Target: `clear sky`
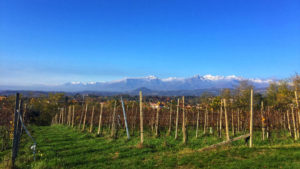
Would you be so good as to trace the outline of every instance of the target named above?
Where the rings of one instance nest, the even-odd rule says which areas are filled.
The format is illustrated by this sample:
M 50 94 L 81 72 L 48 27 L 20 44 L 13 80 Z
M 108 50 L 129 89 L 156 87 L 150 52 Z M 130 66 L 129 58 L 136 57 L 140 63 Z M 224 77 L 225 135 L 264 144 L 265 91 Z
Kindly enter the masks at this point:
M 162 0 L 93 0 L 0 0 L 0 85 L 59 84 L 71 81 L 105 81 L 118 79 L 126 77 L 136 77 L 154 75 L 162 78 L 169 77 L 188 77 L 196 74 L 233 75 L 242 76 L 248 78 L 287 78 L 300 70 L 300 0 L 293 0 Z

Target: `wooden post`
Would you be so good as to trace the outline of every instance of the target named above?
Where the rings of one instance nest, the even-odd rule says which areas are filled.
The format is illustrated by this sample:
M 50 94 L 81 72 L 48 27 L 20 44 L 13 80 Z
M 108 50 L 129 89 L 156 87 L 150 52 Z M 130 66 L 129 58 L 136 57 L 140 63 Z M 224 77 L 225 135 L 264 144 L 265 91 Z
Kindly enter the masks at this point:
M 159 117 L 160 105 L 158 105 L 156 116 L 156 120 L 155 131 L 155 136 L 158 137 L 159 135 Z
M 112 123 L 111 136 L 112 138 L 116 138 L 116 123 L 115 125 L 116 118 L 115 120 L 116 116 L 116 100 L 114 103 L 113 115 L 112 118 Z
M 63 126 L 64 121 L 63 123 L 64 119 L 64 108 L 63 107 L 59 110 L 61 110 L 61 123 Z
M 240 109 L 238 108 L 237 121 L 237 133 L 239 133 L 240 129 Z
M 269 139 L 270 133 L 270 106 L 268 106 L 267 111 L 267 115 L 265 115 L 267 118 L 266 134 L 267 139 Z
M 93 129 L 94 113 L 94 105 L 92 108 L 92 114 L 90 123 L 90 127 L 89 132 L 91 133 Z
M 81 128 L 82 120 L 83 122 L 84 112 L 84 104 L 82 104 L 82 109 L 80 117 L 79 126 L 79 130 Z
M 154 113 L 153 116 L 151 112 L 151 118 L 150 116 L 151 120 L 150 122 L 151 126 L 151 132 L 154 132 L 155 128 L 154 130 L 155 126 L 156 123 L 155 120 L 156 117 Z
M 186 125 L 186 121 L 185 106 L 184 97 L 183 95 L 182 100 L 183 108 L 182 106 L 183 114 L 183 119 L 182 126 L 183 140 L 183 144 L 186 144 L 187 142 L 187 132 Z
M 61 123 L 63 126 L 64 114 L 64 108 L 63 107 L 60 109 L 61 113 Z
M 251 89 L 251 95 L 250 110 L 250 145 L 249 143 L 250 148 L 253 147 L 253 89 Z
M 60 109 L 62 110 L 61 114 L 62 112 L 62 119 L 61 117 L 62 121 L 62 124 L 66 123 L 65 122 L 65 108 Z
M 199 149 L 198 152 L 206 151 L 212 149 L 213 149 L 220 146 L 228 144 L 235 141 L 248 138 L 250 134 L 246 134 L 241 136 L 240 136 L 232 139 L 221 142 L 216 144 L 210 145 L 210 146 Z
M 290 136 L 292 136 L 290 123 L 289 110 L 287 110 L 287 116 L 288 128 Z
M 196 138 L 198 138 L 198 134 L 199 122 L 199 118 L 200 110 L 198 107 L 197 115 L 196 128 Z
M 60 107 L 59 109 L 59 124 L 63 123 L 62 122 L 62 112 Z
M 64 109 L 65 110 L 64 114 L 65 112 L 64 116 L 64 120 L 66 125 L 68 125 L 68 106 L 65 106 Z
M 69 123 L 68 125 L 71 126 L 72 116 L 72 107 L 73 106 L 69 105 L 69 121 L 68 119 Z
M 69 115 L 69 107 L 67 105 L 65 108 L 65 115 L 66 125 L 68 125 Z
M 74 127 L 75 113 L 75 105 L 73 105 L 72 108 L 72 129 Z
M 225 122 L 226 136 L 226 140 L 229 141 L 230 139 L 229 134 L 228 119 L 227 112 L 227 108 L 226 99 L 223 100 L 225 115 Z
M 295 96 L 297 108 L 299 108 L 299 104 L 298 97 L 297 90 L 293 93 L 295 93 Z
M 68 103 L 68 96 L 65 96 L 65 104 L 64 108 L 65 112 L 64 115 L 64 123 L 68 125 L 68 116 L 69 118 L 68 114 L 69 116 L 68 111 L 68 106 L 69 108 Z
M 262 140 L 265 140 L 265 122 L 264 111 L 263 113 L 264 105 L 262 100 L 261 105 L 261 115 L 262 129 Z
M 295 97 L 297 109 L 298 115 L 298 123 L 300 126 L 300 112 L 299 108 L 300 110 L 299 104 L 297 92 L 297 90 L 293 93 L 295 93 Z
M 100 103 L 100 111 L 99 118 L 98 129 L 97 134 L 100 135 L 101 131 L 102 120 L 103 108 L 103 103 Z
M 72 124 L 72 107 L 73 106 L 69 105 L 69 126 L 73 125 Z
M 240 111 L 240 128 L 242 132 L 244 129 L 244 122 L 243 121 L 245 118 L 243 114 L 243 112 L 241 108 Z
M 68 106 L 66 106 L 66 124 L 69 125 L 69 121 L 70 107 Z
M 113 108 L 109 107 L 109 117 L 108 124 L 108 128 L 111 132 L 112 122 L 111 124 L 112 120 L 112 116 L 113 114 L 112 111 L 113 113 Z
M 54 120 L 54 124 L 57 124 L 58 122 L 58 114 L 56 114 Z
M 60 109 L 61 119 L 61 123 L 59 123 L 63 125 L 63 115 L 64 111 L 63 107 L 61 108 Z
M 285 131 L 286 129 L 286 117 L 285 112 L 284 114 L 282 110 L 280 114 L 283 115 L 283 125 Z
M 64 124 L 66 124 L 67 126 L 68 120 L 68 108 L 66 105 L 64 108 Z
M 168 135 L 170 135 L 172 126 L 172 100 L 170 103 L 170 110 L 169 123 Z
M 223 102 L 221 99 L 220 104 L 220 116 L 219 121 L 220 119 L 219 132 L 219 136 L 221 139 L 222 135 L 222 122 L 223 112 L 222 105 L 223 107 Z
M 207 122 L 208 108 L 206 105 L 206 110 L 204 114 L 204 127 L 203 125 L 204 129 L 203 127 L 204 131 L 203 129 L 203 134 L 206 134 Z
M 216 123 L 217 125 L 216 126 L 218 135 L 218 137 L 220 133 L 219 128 L 219 117 L 220 111 L 218 111 L 216 119 Z
M 68 125 L 71 126 L 71 118 L 72 114 L 71 110 L 71 106 L 67 106 L 69 107 L 68 116 Z
M 51 125 L 55 124 L 56 115 L 57 115 L 56 113 L 55 115 L 52 119 L 52 121 Z M 23 119 L 22 118 L 22 120 L 23 120 Z
M 139 98 L 140 104 L 140 130 L 141 144 L 142 145 L 144 141 L 143 130 L 143 110 L 142 95 L 142 91 L 140 91 L 139 94 L 140 100 Z
M 231 117 L 232 125 L 231 123 L 232 131 L 233 136 L 235 136 L 235 132 L 234 123 L 234 117 L 233 110 L 231 110 L 231 115 L 232 119 Z
M 82 131 L 86 130 L 85 129 L 86 121 L 87 113 L 88 105 L 86 103 L 86 107 L 84 115 L 83 124 Z
M 64 108 L 65 112 L 64 117 L 66 126 L 67 124 L 68 126 L 68 109 L 69 111 L 68 106 L 65 106 Z
M 212 109 L 211 114 L 210 130 L 210 134 L 213 134 L 214 128 L 214 110 L 212 107 L 211 111 Z
M 179 104 L 180 101 L 178 97 L 177 103 L 177 107 L 176 118 L 176 122 L 175 135 L 175 139 L 179 138 L 178 137 L 178 129 L 179 115 L 179 106 L 180 102 Z
M 297 124 L 298 121 L 299 122 L 299 119 L 297 119 L 297 115 L 295 115 L 296 117 L 295 116 L 296 121 L 296 126 L 297 132 L 297 141 L 299 138 L 299 133 L 300 135 L 299 130 L 299 126 L 300 126 L 298 122 Z
M 297 134 L 296 124 L 294 111 L 294 107 L 293 104 L 291 108 L 292 110 L 292 116 L 294 131 L 294 138 L 296 141 L 298 137 Z
M 63 124 L 65 124 L 66 119 L 67 111 L 66 107 L 63 107 L 62 110 L 63 120 Z
M 60 124 L 61 119 L 61 115 L 59 107 L 58 109 L 58 124 Z

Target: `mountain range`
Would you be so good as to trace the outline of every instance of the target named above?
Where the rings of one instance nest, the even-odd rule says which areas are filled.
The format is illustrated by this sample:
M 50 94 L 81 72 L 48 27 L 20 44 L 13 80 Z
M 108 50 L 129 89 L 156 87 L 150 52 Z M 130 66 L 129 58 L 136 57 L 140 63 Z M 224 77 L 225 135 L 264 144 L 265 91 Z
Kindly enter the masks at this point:
M 60 85 L 51 86 L 47 85 L 21 86 L 0 86 L 0 90 L 23 90 L 46 91 L 53 91 L 76 92 L 103 92 L 126 93 L 134 93 L 138 90 L 144 89 L 143 90 L 148 93 L 166 93 L 166 95 L 170 95 L 167 93 L 175 93 L 180 91 L 184 94 L 185 93 L 191 93 L 197 91 L 200 93 L 206 90 L 214 91 L 218 91 L 223 88 L 233 88 L 239 85 L 240 81 L 246 80 L 255 87 L 259 89 L 268 87 L 269 83 L 274 80 L 268 79 L 249 79 L 233 75 L 229 76 L 220 76 L 206 75 L 202 76 L 196 75 L 188 78 L 178 78 L 174 77 L 166 78 L 159 78 L 155 76 L 151 76 L 132 78 L 125 78 L 120 80 L 104 82 L 90 82 L 86 83 L 80 82 L 70 82 Z

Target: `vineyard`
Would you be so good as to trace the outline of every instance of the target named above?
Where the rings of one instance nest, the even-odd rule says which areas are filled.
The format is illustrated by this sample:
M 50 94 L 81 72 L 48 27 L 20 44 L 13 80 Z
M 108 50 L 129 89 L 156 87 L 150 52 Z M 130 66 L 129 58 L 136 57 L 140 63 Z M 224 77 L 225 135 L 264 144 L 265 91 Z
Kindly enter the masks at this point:
M 299 76 L 295 76 L 292 81 L 281 81 L 277 83 L 271 83 L 268 89 L 263 93 L 255 89 L 246 80 L 234 89 L 224 89 L 217 97 L 206 92 L 200 97 L 190 96 L 166 97 L 144 96 L 142 91 L 136 96 L 123 95 L 119 96 L 108 96 L 78 95 L 66 96 L 62 93 L 50 94 L 46 96 L 32 97 L 21 97 L 18 105 L 18 97 L 10 96 L 1 100 L 1 167 L 8 168 L 12 166 L 22 168 L 146 168 L 249 168 L 300 168 L 300 149 L 299 134 L 300 125 L 299 90 L 300 80 Z M 28 126 L 37 143 L 35 156 L 30 148 L 33 144 L 30 138 L 22 131 L 16 163 L 11 164 L 11 152 L 15 120 L 13 112 L 17 110 L 22 114 L 22 123 Z

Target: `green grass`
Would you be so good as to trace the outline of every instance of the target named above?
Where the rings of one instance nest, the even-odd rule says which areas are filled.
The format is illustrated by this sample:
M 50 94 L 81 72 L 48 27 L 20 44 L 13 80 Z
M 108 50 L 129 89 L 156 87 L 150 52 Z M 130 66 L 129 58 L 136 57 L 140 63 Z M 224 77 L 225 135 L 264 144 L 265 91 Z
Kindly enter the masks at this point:
M 174 140 L 174 133 L 170 136 L 166 136 L 162 131 L 162 137 L 156 138 L 147 132 L 145 136 L 145 143 L 142 148 L 138 147 L 139 140 L 138 133 L 127 142 L 125 132 L 121 129 L 118 140 L 113 140 L 108 137 L 109 133 L 104 133 L 104 137 L 98 137 L 94 134 L 90 134 L 87 132 L 82 132 L 72 128 L 60 125 L 42 127 L 32 126 L 31 131 L 37 142 L 38 151 L 36 157 L 36 161 L 33 161 L 32 151 L 30 149 L 31 143 L 24 133 L 19 153 L 16 164 L 18 168 L 80 168 L 177 168 L 272 168 L 300 168 L 300 142 L 295 142 L 285 133 L 273 133 L 271 140 L 260 141 L 260 132 L 255 132 L 254 143 L 254 148 L 249 149 L 242 140 L 234 143 L 230 145 L 221 147 L 217 149 L 203 152 L 197 152 L 196 149 L 222 141 L 222 139 L 212 135 L 201 135 L 196 139 L 194 130 L 189 130 L 189 141 L 187 145 L 183 145 L 180 134 L 178 140 Z M 5 157 L 11 154 L 7 151 L 0 154 L 2 162 Z

